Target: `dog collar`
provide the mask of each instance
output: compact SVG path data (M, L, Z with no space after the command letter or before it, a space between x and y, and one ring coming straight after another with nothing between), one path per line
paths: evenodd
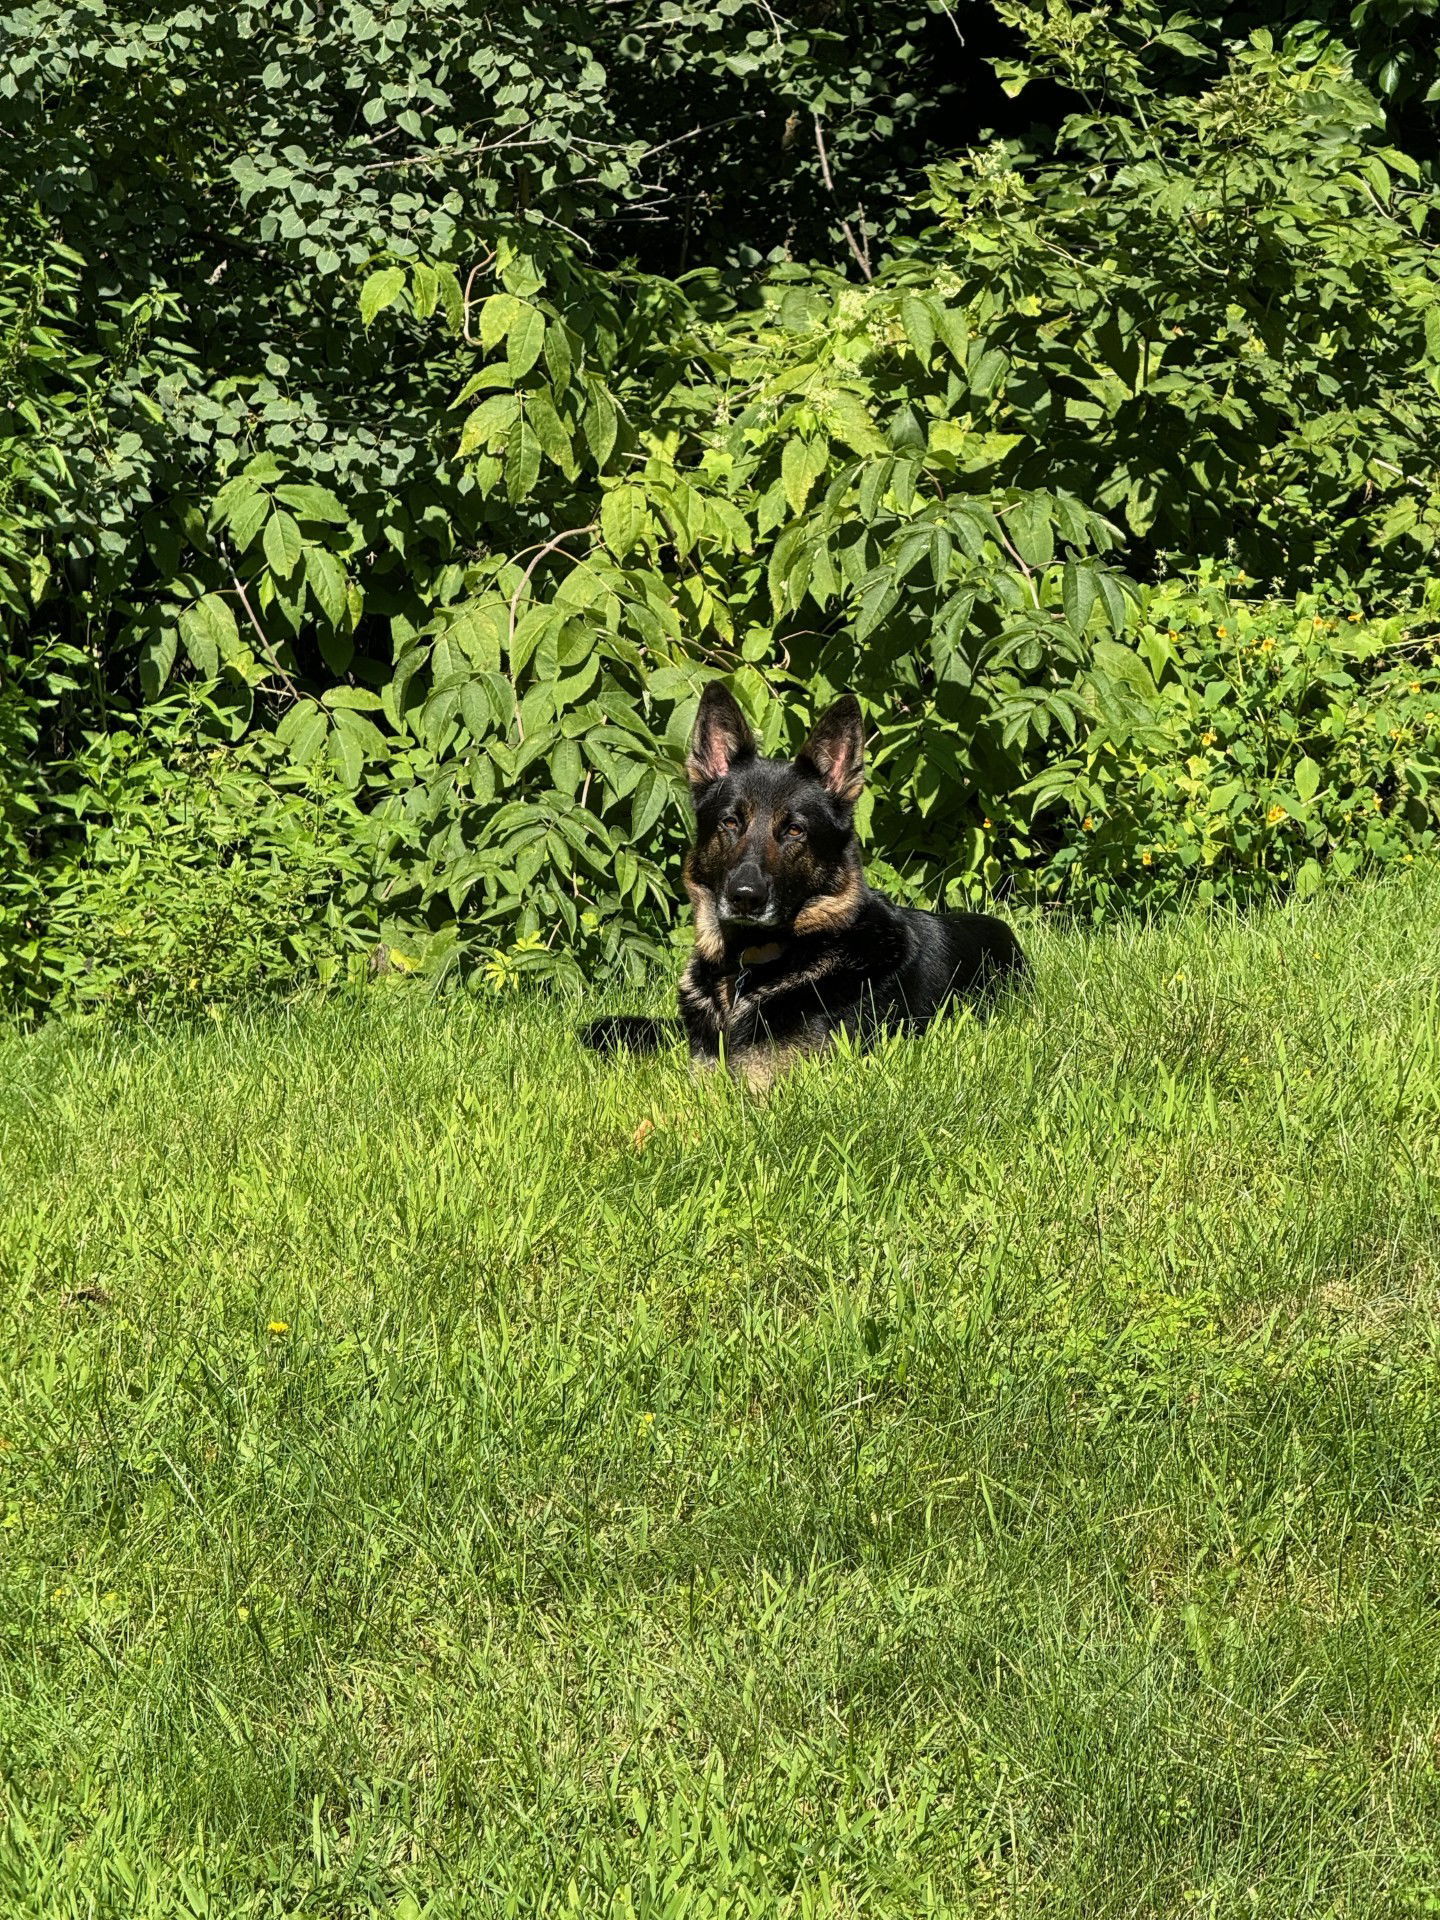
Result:
M733 989L733 1001L737 1002L746 995L751 969L771 964L782 957L786 943L775 941L753 945L740 951L740 967L735 977Z

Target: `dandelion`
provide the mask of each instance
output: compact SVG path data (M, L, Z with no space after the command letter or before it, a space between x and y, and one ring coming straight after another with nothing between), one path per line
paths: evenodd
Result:
M1283 806L1276 804L1271 806L1266 815L1266 824L1274 825L1288 817L1287 811Z
M272 1320L268 1322L267 1330L271 1335L282 1336L290 1331L290 1323L282 1320Z

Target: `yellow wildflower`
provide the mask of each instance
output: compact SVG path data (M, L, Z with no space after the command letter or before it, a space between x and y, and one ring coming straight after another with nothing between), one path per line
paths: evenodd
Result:
M1267 653L1273 651L1276 643L1272 636L1267 636L1258 644L1258 650L1263 653Z
M1287 810L1282 806L1276 804L1271 806L1266 815L1267 824L1272 825L1276 824L1287 817Z
M268 1324L267 1330L270 1334L278 1336L286 1334L290 1329L290 1323L282 1320L271 1320Z
M1142 865L1149 867L1152 863L1152 853L1148 850L1143 852L1141 857Z
M1216 743L1217 737L1214 731L1206 731L1201 738L1201 744L1204 746L1210 746Z
M1087 815L1082 822L1082 831L1090 832L1094 830L1093 816Z
M1420 681L1416 681L1409 684L1409 692L1413 695L1419 694L1422 690Z

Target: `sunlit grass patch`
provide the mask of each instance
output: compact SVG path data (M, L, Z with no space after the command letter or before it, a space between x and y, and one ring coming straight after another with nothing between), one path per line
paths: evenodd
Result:
M930 1914L1422 1914L1440 1895L1440 1643L1435 1633L1437 1165L1439 881L1426 873L1251 921L1202 919L1090 939L1037 929L1034 997L857 1058L807 1064L761 1104L673 1059L611 1064L578 1050L571 1006L397 995L181 1029L0 1041L0 1243L9 1363L0 1377L0 1906L18 1915Z

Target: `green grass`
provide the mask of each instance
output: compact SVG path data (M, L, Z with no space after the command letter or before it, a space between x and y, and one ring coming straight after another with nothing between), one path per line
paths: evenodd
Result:
M375 991L365 1002L159 1033L0 1041L0 1259L7 1357L0 1383L0 1909L6 1916L491 1915L1407 1915L1440 1912L1440 1353L1437 1349L1440 874L1427 873L1246 923L1190 919L1148 934L1036 936L1037 995L995 1019L802 1070L762 1106L671 1061L618 1067L584 1057L568 1036L574 1010Z

